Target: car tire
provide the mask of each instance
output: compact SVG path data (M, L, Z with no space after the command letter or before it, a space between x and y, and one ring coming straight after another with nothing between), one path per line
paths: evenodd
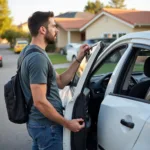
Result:
M4 66L3 65L2 61L0 64L0 67Z
M73 63L76 59L76 56L72 56L72 61Z

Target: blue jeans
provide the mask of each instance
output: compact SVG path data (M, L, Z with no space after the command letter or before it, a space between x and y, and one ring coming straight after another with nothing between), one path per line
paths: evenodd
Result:
M32 150L63 150L62 141L63 143L63 127L59 125L56 124L52 125L43 126L38 124L39 123L31 122L29 123L27 123L27 129L29 134L33 140L33 143Z

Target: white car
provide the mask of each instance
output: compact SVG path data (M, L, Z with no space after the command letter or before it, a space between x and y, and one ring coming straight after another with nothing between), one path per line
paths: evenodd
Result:
M68 119L79 118L83 118L86 125L84 129L77 133L70 132L68 129L64 128L63 137L63 149L66 150L149 150L150 148L150 94L150 68L149 70L150 62L150 32L141 32L137 33L130 33L118 39L110 45L103 51L103 45L100 41L93 53L90 57L85 68L84 69L82 75L77 72L70 86L66 87L64 91L61 91L65 109L64 112L64 117ZM121 55L117 62L111 62L110 58L119 52Z
M77 43L73 45L75 46L67 50L67 52L66 59L71 62L75 60L77 56L77 54L81 45L80 43Z

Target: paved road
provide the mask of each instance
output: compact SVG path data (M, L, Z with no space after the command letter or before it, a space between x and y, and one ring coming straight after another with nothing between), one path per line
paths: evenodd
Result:
M14 73L15 75L16 68L16 64L18 56L18 55L12 52L5 49L9 47L6 45L0 45L0 53L3 57L3 64L4 64L2 68L0 68L0 150L30 150L32 143L31 145L32 140L31 139L28 135L25 124L21 125L14 124L9 121L7 116L5 104L3 95L4 91L3 89L4 85L10 78Z

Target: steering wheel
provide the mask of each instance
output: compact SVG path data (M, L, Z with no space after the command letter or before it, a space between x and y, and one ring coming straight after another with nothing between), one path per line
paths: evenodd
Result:
M91 91L91 97L95 98L100 97L102 97L103 99L107 86L109 81L111 77L112 73L108 73L104 75L103 75L99 81L95 83L94 82L94 86L93 84L91 89L90 87ZM137 82L131 75L131 79L128 81L130 82L129 85L128 90L132 90L130 89L137 84Z

